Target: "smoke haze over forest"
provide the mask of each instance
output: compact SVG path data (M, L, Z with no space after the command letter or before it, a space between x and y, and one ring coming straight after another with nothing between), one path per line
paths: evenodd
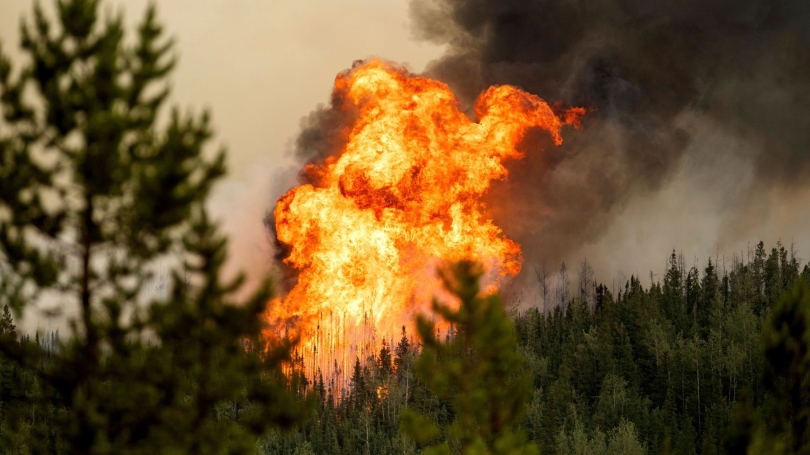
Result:
M586 256L596 265L598 278L609 282L619 274L648 276L649 270L622 269L661 257L660 263L649 263L650 270L660 273L669 248L683 249L689 259L743 253L758 240L796 242L800 256L810 224L806 208L810 203L810 92L810 53L810 4L798 1L669 1L653 5L639 1L577 2L474 0L413 0L409 7L415 39L445 46L444 56L428 64L424 74L446 82L469 110L476 97L490 85L513 84L552 102L592 108L581 130L566 130L562 147L553 147L545 134L529 134L522 144L527 158L507 164L511 172L508 181L494 184L488 199L492 217L508 236L524 246L524 279L533 265L546 262L557 268L560 261L577 262ZM296 151L305 162L336 153L342 141L337 132L352 119L327 106L306 117Z
M407 2L367 0L312 0L305 2L223 2L216 0L173 0L169 2L155 2L167 35L175 39L179 62L171 78L170 104L194 109L211 108L217 143L228 146L228 175L214 188L209 205L213 215L220 219L230 239L227 271L246 270L253 279L259 279L272 261L272 243L262 224L265 213L282 193L294 184L298 163L286 155L299 131L299 121L319 103L327 100L336 74L350 65L354 59L372 55L389 56L419 71L441 52L439 47L411 40ZM26 62L19 48L21 18L32 19L34 0L0 0L0 36L4 52L20 65ZM130 31L141 21L149 0L112 0L102 2L102 15L122 12ZM65 324L34 315L19 324L26 330L68 328ZM45 13L54 13L53 1L41 1Z
M552 2L419 0L382 2L359 0L342 2L339 15L333 2L283 3L231 4L227 9L212 1L177 1L158 5L168 33L176 37L180 58L171 99L181 105L211 106L218 139L229 146L230 176L212 193L211 208L222 219L231 238L231 267L260 272L269 264L273 246L261 223L265 213L295 181L299 163L334 151L335 142L328 142L336 117L328 112L328 96L334 76L357 59L380 56L448 83L464 103L469 103L489 84L515 84L550 101L593 107L581 130L565 130L563 147L549 147L543 134L530 135L524 143L525 160L508 162L510 180L495 183L490 199L492 214L508 236L523 245L525 279L532 279L532 268L544 262L554 270L565 260L572 272L585 256L594 264L597 279L610 283L615 277L663 272L669 250L683 250L690 266L696 256L702 265L709 255L739 253L760 239L768 244L796 242L800 257L810 260L810 192L807 187L810 101L808 71L808 5L798 1L666 1L653 7L644 2ZM15 56L20 15L30 16L31 0L1 0L0 31L8 52ZM132 24L140 20L146 1L116 2Z

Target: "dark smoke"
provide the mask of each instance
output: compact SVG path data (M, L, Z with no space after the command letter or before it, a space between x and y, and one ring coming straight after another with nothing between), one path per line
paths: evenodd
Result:
M686 150L713 153L701 147L689 147L691 138L688 118L711 118L728 133L756 145L745 149L758 151L733 158L752 161L755 170L751 194L762 188L808 186L810 174L810 2L759 0L536 0L412 0L411 12L418 38L447 45L445 56L429 65L426 73L446 82L468 104L489 85L513 84L551 101L596 108L586 119L582 130L564 133L565 142L560 148L548 147L541 135L527 137L523 145L527 152L526 160L511 164L509 181L494 187L489 201L497 224L511 237L523 245L527 259L559 260L583 243L595 241L626 202L634 195L658 191L679 168Z
M411 13L417 38L448 46L444 57L431 63L425 73L447 83L468 107L488 85L514 84L551 102L594 108L584 119L582 130L563 132L564 144L555 148L544 134L530 133L522 143L526 159L509 163L509 181L496 183L488 198L491 215L508 236L522 245L528 266L541 260L557 264L581 246L598 240L614 218L636 196L656 193L667 185L683 164L688 153L709 154L714 150L693 144L694 120L706 119L745 146L723 156L752 163L753 177L745 197L750 198L769 189L803 190L810 184L810 2L799 0L534 0L412 0ZM314 162L335 154L346 140L339 134L354 119L332 107L340 104L338 99L304 119L297 143L298 155L305 162ZM719 165L718 172L739 167Z

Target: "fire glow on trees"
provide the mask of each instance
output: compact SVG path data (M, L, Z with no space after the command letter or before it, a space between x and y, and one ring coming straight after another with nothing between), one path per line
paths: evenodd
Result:
M563 142L559 132L564 124L577 125L585 109L573 108L559 116L541 99L511 86L491 87L479 97L475 106L476 122L460 111L456 98L444 83L409 73L390 63L373 59L336 76L334 98L342 101L341 108L356 113L356 119L345 134L346 144L339 155L304 169L313 182L296 187L279 199L274 212L277 238L291 249L284 261L299 272L297 284L285 297L271 302L267 312L269 339L288 329L300 336L299 348L309 374L319 369L325 375L344 383L357 356L363 361L381 337L398 337L401 325L410 326L416 313L428 313L432 297L444 295L434 270L438 264L470 258L484 264L490 291L494 291L500 281L521 271L521 247L504 236L495 224L484 217L481 199L493 179L506 179L505 159L523 157L516 147L529 128L538 127L548 131L557 145Z

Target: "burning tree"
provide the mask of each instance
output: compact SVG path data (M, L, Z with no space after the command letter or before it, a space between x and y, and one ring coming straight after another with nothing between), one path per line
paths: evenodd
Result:
M44 386L37 397L47 409L57 409L32 422L20 414L16 430L33 432L26 442L31 451L54 452L54 444L67 447L66 453L222 453L253 452L254 438L270 426L292 424L303 414L287 393L278 365L288 352L285 345L268 353L259 348L260 316L272 292L268 282L239 306L232 297L243 281L222 282L219 275L226 253L226 241L205 213L204 204L213 183L226 172L224 149L207 159L204 150L212 135L208 113L182 115L174 108L163 128L157 120L169 92L165 81L175 64L171 40L165 40L153 8L148 9L132 45L127 44L121 15L99 20L99 0L65 0L54 3L59 17L55 25L36 5L33 23L22 23L22 47L30 63L15 73L9 60L0 54L0 99L4 130L0 131L0 304L7 304L19 315L37 305L44 295L59 301L58 309L68 316L75 335L46 363L41 347L2 336L2 353L35 374ZM156 260L172 256L188 262L186 273L173 272L170 295L162 301L143 292ZM233 419L217 419L214 407L239 402Z
M518 273L523 265L520 246L505 236L488 216L483 199L492 181L508 177L504 161L523 158L518 146L528 130L545 130L557 146L562 143L562 130L568 125L577 126L584 108L554 108L538 97L511 86L493 86L479 96L473 118L467 115L448 86L437 80L415 75L396 65L376 59L360 63L336 77L332 103L338 113L352 119L340 133L346 140L339 154L304 168L310 182L292 189L278 201L274 213L275 233L288 254L283 261L298 272L297 283L287 296L271 304L266 318L283 331L288 321L295 321L304 347L313 354L307 362L310 375L319 369L329 376L350 370L355 357L366 358L375 335L395 335L403 323L410 323L416 313L429 309L432 297L443 292L434 272L437 263L470 259L483 263L488 285L493 288Z

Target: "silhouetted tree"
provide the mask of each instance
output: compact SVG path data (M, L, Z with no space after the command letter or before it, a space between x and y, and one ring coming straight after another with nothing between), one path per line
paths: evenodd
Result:
M763 331L763 344L767 365L765 372L765 386L775 398L778 410L777 428L784 439L791 454L810 454L810 377L810 291L804 282L799 282L790 294L784 295L773 309Z
M440 275L446 289L460 301L457 311L434 301L433 308L443 319L457 328L455 336L445 343L436 338L434 324L423 316L418 317L417 322L423 347L415 366L418 377L440 398L450 399L456 417L445 433L444 441L432 446L426 453L451 453L451 447L464 454L528 454L539 453L535 444L526 443L524 433L515 426L522 416L531 393L531 378L521 372L522 359L517 350L517 342L510 322L497 296L480 297L479 279L482 273L480 265L472 262L463 261L441 271ZM401 415L403 428L408 435L419 443L428 443L440 436L441 430L426 417L406 408Z
M233 299L244 277L226 283L219 278L226 255L226 241L206 215L204 204L214 182L225 173L224 149L210 156L204 150L212 135L208 113L197 116L172 110L163 123L156 122L168 95L167 78L175 64L171 41L164 38L153 7L148 9L131 45L125 42L124 20L119 14L101 20L99 0L62 0L55 3L57 18L54 24L37 3L32 23L23 22L21 43L29 64L15 73L7 57L0 54L0 105L4 117L0 134L0 300L20 315L46 293L57 294L61 308L77 307L79 316L69 319L74 335L54 354L45 343L17 343L3 337L2 352L36 380L25 407L9 408L7 431L30 431L25 447L33 453L51 453L59 444L61 453L252 453L256 438L274 425L287 426L300 419L304 410L289 393L279 367L290 351L285 343L265 349L260 340L261 315L272 291L267 281L243 303ZM189 280L175 269L166 298L144 292L157 260L169 261L188 261ZM250 405L231 420L218 419L215 407L241 401Z

